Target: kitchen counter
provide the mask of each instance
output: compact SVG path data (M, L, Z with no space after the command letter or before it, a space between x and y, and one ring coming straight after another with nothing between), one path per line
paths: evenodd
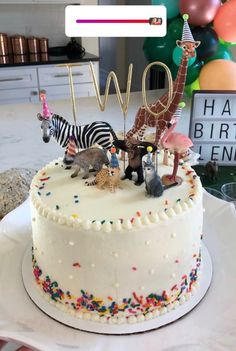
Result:
M84 62L95 61L99 61L99 57L89 53L85 53L84 57L78 58L69 58L66 56L48 56L48 58L45 54L39 55L41 54L21 55L12 56L10 55L8 56L4 56L0 57L0 68L5 67L27 66L32 65L43 65L54 64L73 63ZM23 59L26 62L22 62Z
M38 103L26 103L20 104L0 105L0 121L1 125L0 130L0 172L13 167L41 168L46 163L63 155L64 151L53 139L46 145L42 139L42 133L40 127L40 122L36 117L38 112L42 112L42 106L40 102ZM123 115L118 102L116 95L109 95L108 104L106 110L102 113L99 108L95 97L81 98L77 99L77 116L78 124L85 124L93 121L100 120L109 122L115 131L123 131ZM72 123L73 123L72 105L70 100L61 100L59 101L51 101L48 103L51 111L62 116ZM139 106L142 105L142 96L141 92L135 92L131 94L126 125L127 132L132 125ZM183 110L182 116L178 124L176 129L188 135L190 115L190 100L184 99L186 106ZM148 93L148 101L152 102L164 93L164 90L153 90ZM150 129L149 132L154 132L154 129Z

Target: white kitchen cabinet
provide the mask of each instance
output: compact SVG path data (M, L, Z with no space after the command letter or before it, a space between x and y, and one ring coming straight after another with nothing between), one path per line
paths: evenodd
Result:
M69 80L68 75L68 69L65 67L40 67L38 70L39 78L39 82L40 86L43 85L49 86L50 85L61 85L68 84ZM82 83L87 83L91 82L91 77L89 69L88 64L81 64L81 66L76 67L72 67L72 71L73 81L75 84Z
M0 104L23 103L27 102L31 103L40 101L39 100L38 91L38 87L34 87L30 88L13 89L5 90L0 90Z
M38 86L37 77L37 70L34 68L25 68L20 67L16 68L5 68L0 70L0 90L5 89L28 87L33 87Z
M9 67L0 67L0 103L38 102L41 90L46 92L47 100L67 99L70 98L70 88L69 84L68 71L66 67L59 67L52 65L27 66ZM80 97L95 96L95 91L90 73L89 62L85 62L78 66L72 68L73 79L76 98ZM93 62L94 68L98 80L99 72L99 66L98 62Z
M71 97L70 93L70 89L69 85L59 85L55 86L41 86L41 90L46 92L47 100L70 99L69 98ZM75 95L77 97L75 98L92 96L94 95L94 89L89 82L84 84L74 84Z

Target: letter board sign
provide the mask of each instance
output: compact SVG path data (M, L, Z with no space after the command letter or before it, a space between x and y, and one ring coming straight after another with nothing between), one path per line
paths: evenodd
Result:
M199 162L201 164L205 164L211 160L217 160L219 165L236 165L236 91L199 91L194 92L192 100L191 116L190 121L190 130L189 134L194 145L193 150L201 155Z

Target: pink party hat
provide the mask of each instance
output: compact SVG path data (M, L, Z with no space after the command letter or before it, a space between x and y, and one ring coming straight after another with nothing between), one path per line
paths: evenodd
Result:
M40 93L40 98L43 104L43 110L42 117L45 119L49 119L51 117L51 113L49 109L48 105L46 101L46 94L44 93Z

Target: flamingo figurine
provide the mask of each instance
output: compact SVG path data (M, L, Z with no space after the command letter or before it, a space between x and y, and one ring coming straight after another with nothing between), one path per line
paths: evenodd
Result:
M176 126L178 121L181 114L182 109L185 105L185 103L181 102L178 107L172 119L173 124L171 125L169 129L166 130L162 137L160 141L161 146L166 150L167 149L172 150L174 153L174 165L172 175L168 175L167 177L169 181L173 182L177 182L177 171L178 169L180 156L186 152L193 144L190 138L184 134L173 132Z

